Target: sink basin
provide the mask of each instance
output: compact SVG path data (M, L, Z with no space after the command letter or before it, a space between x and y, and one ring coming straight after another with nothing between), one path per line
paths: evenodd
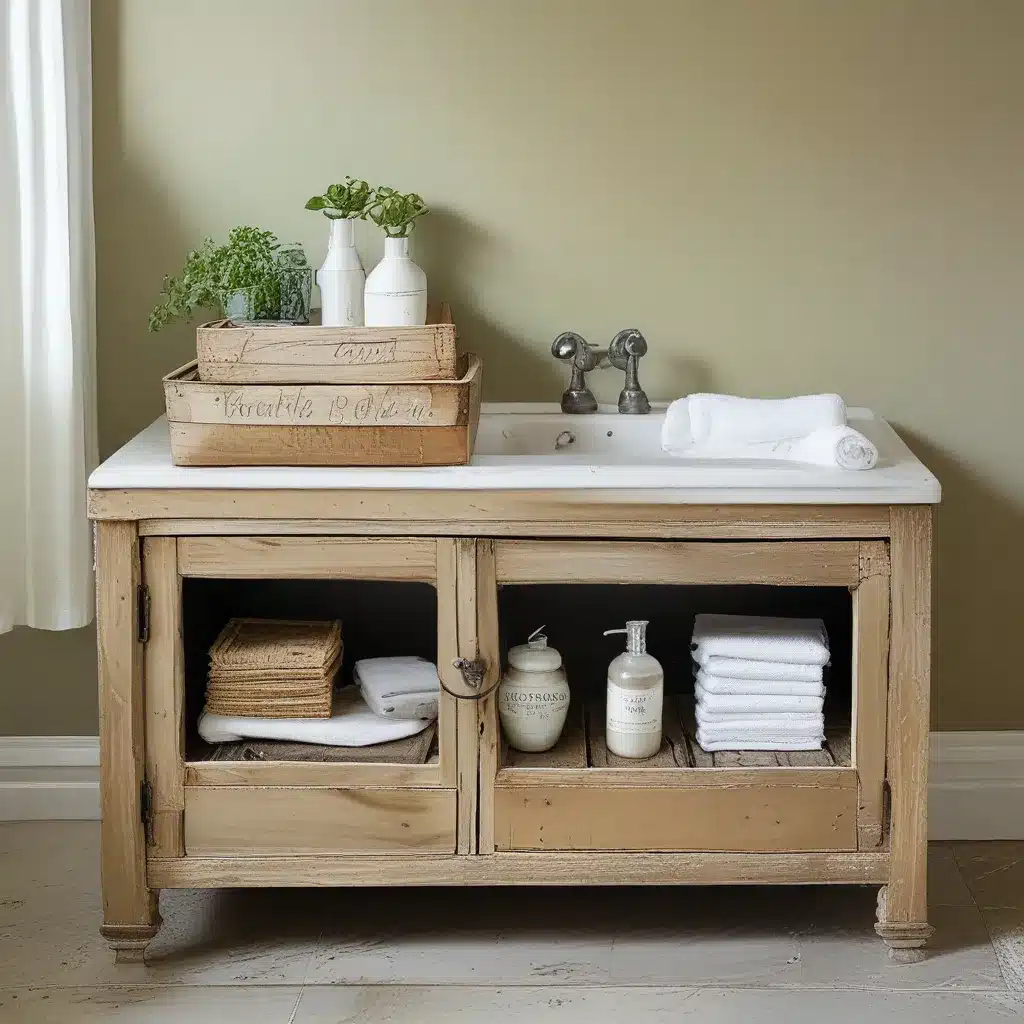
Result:
M162 416L94 471L89 482L91 488L328 489L505 491L590 491L591 500L675 504L859 504L934 503L940 499L939 484L885 421L864 408L849 410L849 422L876 443L880 454L878 467L866 473L786 462L678 458L662 452L659 438L666 407L656 408L648 415L621 415L610 405L591 415L566 415L555 404L483 404L473 458L468 465L414 468L364 467L176 467L171 463L168 424Z
M474 451L474 464L488 464L495 460L550 459L563 464L627 465L667 463L680 461L660 450L660 437L664 408L647 415L620 415L614 406L604 407L593 415L568 415L547 406L485 404Z

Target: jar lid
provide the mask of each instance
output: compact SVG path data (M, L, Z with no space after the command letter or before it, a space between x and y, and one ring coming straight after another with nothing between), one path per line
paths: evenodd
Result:
M540 631L545 627L540 627L529 639L526 644L518 645L511 648L508 653L508 658L510 665L520 671L527 672L548 672L556 670L562 666L561 654L555 649L547 646L547 637Z

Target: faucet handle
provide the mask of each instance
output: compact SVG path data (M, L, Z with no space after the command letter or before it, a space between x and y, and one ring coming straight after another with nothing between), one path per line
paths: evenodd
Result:
M619 369L625 371L625 383L618 402L619 412L625 414L645 414L650 412L650 403L639 382L638 375L639 359L647 353L648 347L646 340L638 329L626 329L617 334L610 345L608 351L609 361Z
M573 368L585 372L595 369L600 357L600 353L576 332L566 331L557 336L553 342L551 348L552 355L556 358L565 361L571 361Z
M616 368L625 371L630 357L638 359L647 354L648 346L646 339L638 329L625 329L617 333L608 348L608 359Z

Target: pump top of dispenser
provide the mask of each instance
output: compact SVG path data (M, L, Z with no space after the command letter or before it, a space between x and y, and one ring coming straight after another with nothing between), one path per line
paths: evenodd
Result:
M562 664L562 658L557 650L548 646L547 636L541 631L546 627L542 626L531 635L526 643L512 647L508 653L509 664L520 671L529 672L550 672L559 669Z
M625 628L614 629L604 631L604 636L623 633L627 635L627 653L635 655L646 654L646 629L650 620L628 620Z

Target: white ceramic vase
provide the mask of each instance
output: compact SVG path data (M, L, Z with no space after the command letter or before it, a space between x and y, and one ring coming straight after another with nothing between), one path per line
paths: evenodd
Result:
M510 746L518 750L532 752L548 750L557 743L565 723L570 701L570 691L559 652L547 646L546 636L535 636L526 644L513 647L508 652L509 667L498 688L498 707L503 733Z
M409 239L386 237L383 258L365 280L365 326L420 326L425 324L427 307L427 285L425 272L409 258Z
M328 251L324 262L318 272L317 279L321 294L323 325L348 327L363 326L365 274L355 245L354 219L338 218L330 220L331 230Z

